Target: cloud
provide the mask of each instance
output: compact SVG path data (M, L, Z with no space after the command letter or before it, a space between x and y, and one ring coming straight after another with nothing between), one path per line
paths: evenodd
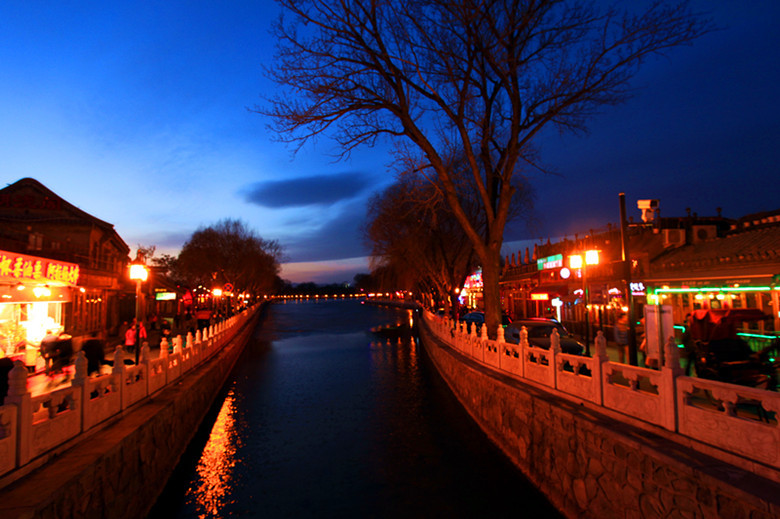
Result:
M344 173L318 175L285 180L256 183L249 186L242 192L245 200L249 203L269 208L281 208L311 206L330 206L338 202L355 198L371 185L370 176L360 172L342 172Z
M327 214L312 217L324 223L312 231L290 236L283 240L285 251L291 262L313 262L366 256L368 251L364 245L361 235L361 228L366 216L366 200L359 199L327 209Z

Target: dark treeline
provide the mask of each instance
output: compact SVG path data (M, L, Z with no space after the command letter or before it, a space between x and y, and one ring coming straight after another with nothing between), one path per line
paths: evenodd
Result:
M377 284L373 276L369 274L356 274L352 283L347 282L326 284L319 284L312 282L306 282L294 284L285 280L277 292L278 295L348 295L369 293L377 290Z

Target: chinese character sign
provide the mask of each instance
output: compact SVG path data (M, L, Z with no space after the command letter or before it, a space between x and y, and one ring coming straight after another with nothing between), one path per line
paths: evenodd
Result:
M47 284L65 285L76 286L79 278L79 266L74 264L3 251L0 251L0 282L31 282Z

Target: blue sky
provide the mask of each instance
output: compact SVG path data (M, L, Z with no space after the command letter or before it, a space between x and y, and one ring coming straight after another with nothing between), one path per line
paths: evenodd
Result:
M228 218L241 219L264 238L279 240L287 254L282 276L293 281L349 282L356 272L367 272L366 251L359 233L369 196L392 181L388 165L391 156L382 149L359 150L346 162L333 162L334 143L323 139L292 155L292 150L274 139L263 116L248 111L275 87L262 74L275 49L267 31L277 9L270 0L248 2L44 2L11 0L0 3L0 178L6 184L32 176L78 207L113 224L128 245L157 245L158 251L175 254L195 229ZM778 208L776 182L780 151L780 104L777 97L780 2L770 0L701 2L692 3L697 9L709 9L722 30L647 64L635 81L636 98L593 119L590 135L560 138L552 133L543 137L543 158L559 175L532 177L537 193L537 226L514 226L507 235L508 240L538 240L597 228L618 220L618 192L626 192L629 215L638 216L635 199L658 198L664 216L683 215L687 207L700 214L715 214L717 206L729 217Z

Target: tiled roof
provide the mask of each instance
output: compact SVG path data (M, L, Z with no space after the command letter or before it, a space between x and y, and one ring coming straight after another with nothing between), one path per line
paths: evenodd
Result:
M775 264L780 268L780 225L769 225L731 234L721 238L717 238L669 250L656 258L652 264L653 273L664 271L674 271L722 268L723 267Z

